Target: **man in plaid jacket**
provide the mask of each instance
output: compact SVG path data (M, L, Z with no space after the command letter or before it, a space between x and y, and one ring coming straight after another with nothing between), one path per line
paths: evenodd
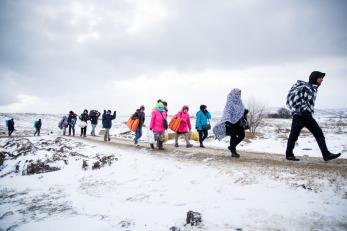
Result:
M312 116L314 112L314 107L317 94L318 88L322 83L326 74L318 71L313 71L309 78L309 82L302 81L300 80L295 84L291 88L287 97L287 105L292 113L293 117L291 129L287 145L286 154L286 159L293 161L300 161L293 155L293 150L296 142L302 129L305 127L313 134L319 146L325 161L331 160L339 157L342 153L336 154L329 153L322 130L319 126L316 121Z

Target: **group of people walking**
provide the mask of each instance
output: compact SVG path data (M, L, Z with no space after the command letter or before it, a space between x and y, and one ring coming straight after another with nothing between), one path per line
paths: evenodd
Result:
M293 116L291 128L286 150L286 159L290 161L300 161L295 156L293 152L295 144L302 129L305 127L313 134L319 146L324 160L326 161L338 158L342 153L334 154L328 150L323 132L316 121L313 117L315 102L318 90L322 83L326 73L315 71L311 73L308 83L300 80L291 87L287 97L287 105ZM241 99L241 89L234 88L228 95L227 99L221 120L213 127L213 132L218 141L230 135L230 143L228 147L231 153L232 159L241 157L236 148L245 137L245 130L249 128L247 117L248 111L245 107ZM149 128L151 132L149 142L152 149L155 149L155 143L158 149L163 149L163 145L165 138L165 131L169 128L168 117L168 106L167 102L160 99L152 110L150 124ZM175 131L175 147L179 147L179 137L183 136L185 140L187 149L193 146L189 141L189 134L192 129L189 112L189 106L185 105L182 108L174 117L177 127L171 129ZM196 120L195 127L199 135L199 146L205 149L204 141L208 136L208 132L211 128L210 121L212 117L206 105L201 105L199 110L196 114ZM95 130L101 113L96 110L91 110L89 114L87 109L79 116L81 131L80 136L86 137L88 120L92 126L91 136L95 136ZM68 135L75 135L75 127L77 120L77 115L71 110L68 115L63 116L58 125L63 131L64 136L68 127ZM139 140L142 136L142 130L145 120L145 108L142 104L130 118L138 121L135 133L134 144L138 145ZM104 141L110 141L110 135L109 131L112 126L112 122L116 117L116 111L112 114L111 110L104 110L102 117L102 125L105 130ZM11 119L7 121L8 132L10 137L14 129L14 121ZM40 119L35 125L36 130L34 135L40 135L40 131L42 124Z
M66 129L68 128L68 135L71 136L75 136L75 128L77 121L77 117L78 117L80 121L79 125L81 129L80 136L82 137L86 137L87 135L87 129L88 121L90 121L91 122L92 130L90 134L92 136L96 136L96 132L95 132L98 122L99 118L101 114L100 112L96 110L92 110L88 113L88 109L85 109L79 116L72 111L70 111L68 115L64 115L62 119L60 121L58 125L59 128L63 130L63 134L65 137L66 133ZM112 126L112 122L116 117L116 112L115 110L113 116L111 110L104 110L104 112L102 116L102 123L104 130L105 128L104 140L106 141L110 141L110 137L109 132Z

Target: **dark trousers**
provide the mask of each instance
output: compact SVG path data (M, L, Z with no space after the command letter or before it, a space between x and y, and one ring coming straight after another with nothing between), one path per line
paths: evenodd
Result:
M11 136L14 130L15 129L8 129L8 135Z
M235 124L231 124L230 122L226 122L226 134L230 136L230 150L232 153L236 153L236 148L239 143L245 138L245 132L244 128L241 127L239 122Z
M313 134L318 144L323 156L324 157L329 155L329 153L322 130L317 123L315 119L311 116L304 116L294 115L293 117L291 129L287 145L286 154L287 157L292 156L296 141L297 141L300 134L301 130L305 127Z
M208 130L198 130L199 135L199 139L200 145L203 145L203 141L207 138L208 134Z
M40 128L36 128L36 130L34 134L35 137L36 133L39 137L40 135Z
M69 137L71 134L71 129L72 131L73 136L75 136L75 126L73 125L68 125L69 127Z
M81 128L81 137L83 135L85 138L86 136L87 127L83 127L85 128Z

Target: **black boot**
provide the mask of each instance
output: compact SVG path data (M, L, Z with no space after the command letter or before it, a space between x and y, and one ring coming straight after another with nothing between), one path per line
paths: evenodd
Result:
M324 161L328 161L334 159L335 159L341 156L341 153L335 154L331 153L328 155L323 157Z
M163 141L158 141L158 149L160 150L164 150L163 145Z
M241 156L237 153L236 148L229 146L228 147L228 148L231 152L231 157L235 158L239 158Z
M231 157L236 158L240 158L240 155L235 151L236 152L232 152Z
M155 149L154 144L151 143L150 145L151 149Z
M289 155L289 157L287 154L286 158L287 160L292 161L299 161L301 160L297 158L293 155Z

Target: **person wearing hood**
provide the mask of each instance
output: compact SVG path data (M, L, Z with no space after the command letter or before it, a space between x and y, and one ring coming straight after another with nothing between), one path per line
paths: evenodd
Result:
M290 134L288 140L286 151L286 159L292 161L299 161L299 159L295 157L293 151L296 142L302 129L305 127L313 134L318 144L322 154L324 160L327 161L337 158L341 155L341 153L335 154L332 153L328 150L323 132L316 121L313 117L315 102L317 95L318 89L321 85L326 74L318 71L313 71L310 75L309 82L299 80L293 85L288 94L287 99L287 105L293 116L291 129Z
M68 124L69 132L68 134L70 137L71 133L72 131L72 135L75 136L75 125L77 121L77 115L72 111L70 111L68 117Z
M175 147L179 147L178 141L179 137L179 136L183 135L185 139L186 143L186 147L189 148L193 146L189 141L189 133L187 133L191 131L191 127L190 116L188 113L189 109L190 108L186 105L182 107L182 110L177 113L177 116L180 120L180 125L175 135Z
M66 129L68 126L68 117L65 115L64 115L58 124L58 126L62 131L63 129L63 136L67 135L66 134Z
M112 119L113 121L116 117L116 112L115 110L112 116L111 111L111 110L104 110L104 112L102 116L102 120L103 128L105 128L104 141L106 141L106 142L111 140L110 137L109 130L111 129L112 125Z
M154 138L157 143L157 147L161 150L163 150L163 146L165 131L166 130L168 126L167 120L167 115L164 104L162 102L158 102L160 103L157 103L155 108L152 112L150 125L150 129L154 134ZM153 149L155 145L151 144L151 148Z
M12 117L11 120L10 118L7 122L8 132L9 137L11 137L12 134L15 129L14 126L15 125L14 120Z
M211 119L211 115L209 111L208 113L207 106L205 105L201 105L200 108L200 112L199 110L196 114L196 128L199 134L199 141L201 149L206 147L203 145L203 141L207 138L208 134L208 131L211 127L209 120Z
M41 119L39 119L36 121L35 122L34 126L36 130L34 134L35 137L37 133L38 136L40 136L40 131L42 124Z
M241 90L236 88L228 94L227 101L223 113L222 119L214 126L213 131L217 139L220 140L226 136L230 136L230 145L228 148L231 152L231 157L238 158L240 157L236 150L237 145L244 139L245 135L246 123L245 123L248 110L244 108L243 103L241 99Z
M86 108L81 115L80 114L79 118L81 121L86 123L86 126L85 127L81 127L81 132L80 136L86 137L87 127L88 120L90 120L89 113L88 115L88 111Z
M89 116L91 122L92 128L91 134L92 136L96 136L95 131L96 127L98 123L98 119L101 114L99 111L95 110L91 110Z
M142 134L142 128L144 124L145 120L145 108L142 104L139 109L137 109L133 116L133 119L139 119L139 124L137 129L135 133L134 144L137 145L138 145L138 140L141 138Z

